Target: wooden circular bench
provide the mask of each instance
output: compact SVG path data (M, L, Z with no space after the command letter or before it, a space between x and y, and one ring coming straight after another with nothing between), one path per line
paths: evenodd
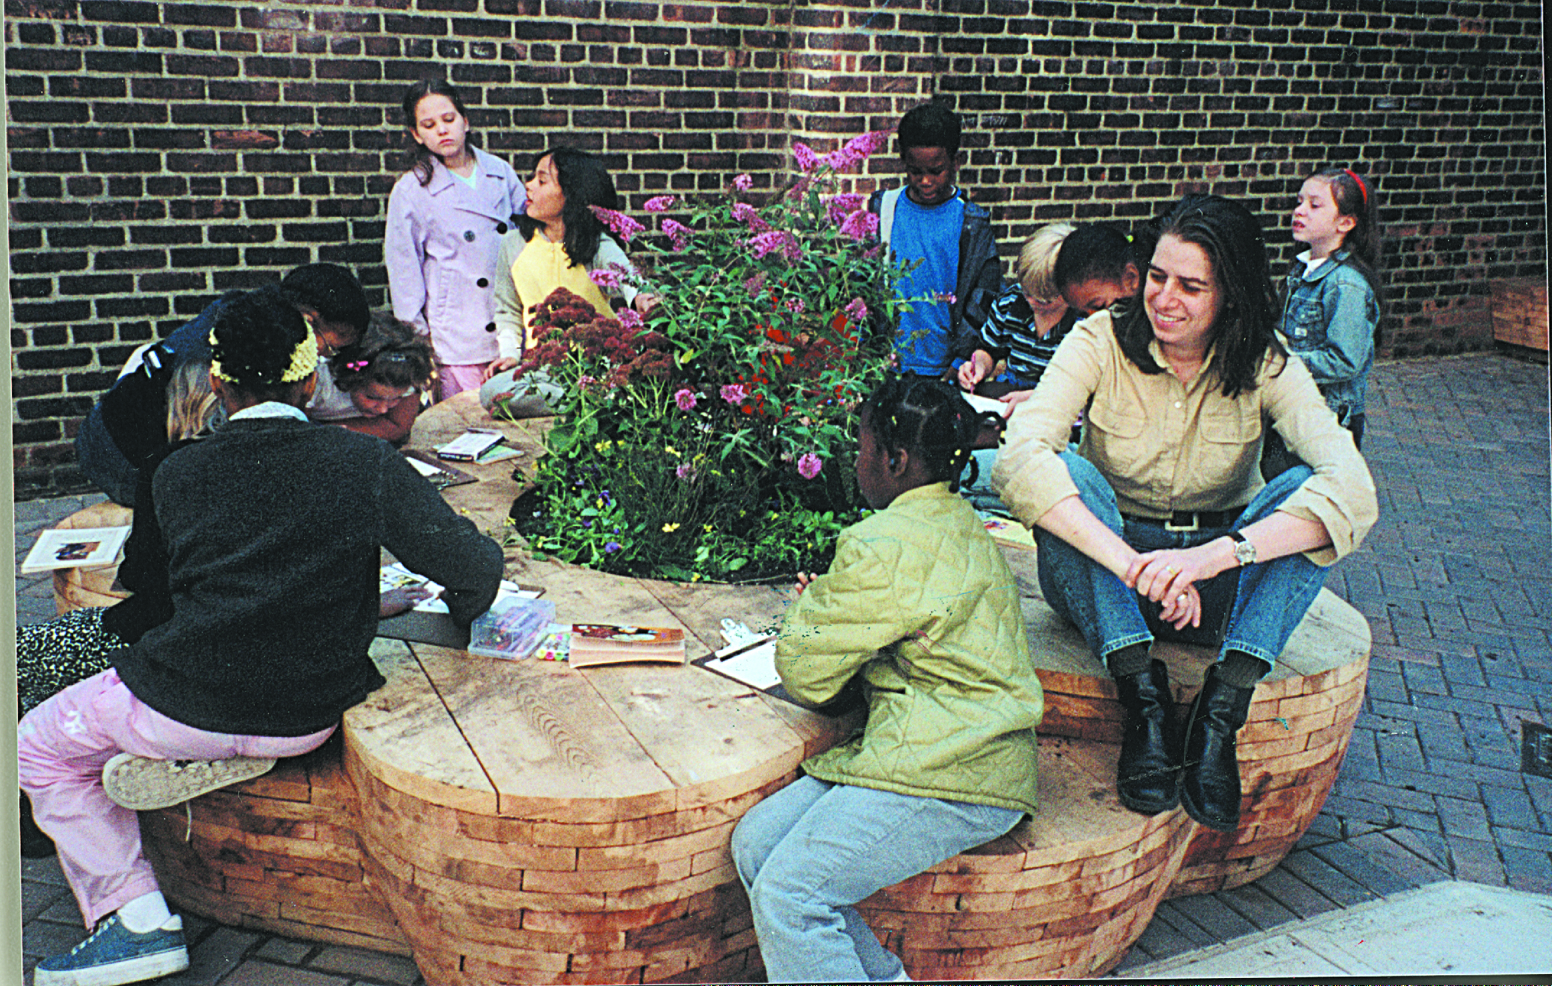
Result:
M624 666L580 671L539 661L501 662L425 645L378 640L372 650L389 683L346 715L340 737L309 756L285 761L269 775L142 818L145 843L171 900L212 920L414 956L429 983L706 981L756 979L762 970L744 896L731 866L727 838L743 811L793 778L801 759L840 740L852 727L753 691L696 667ZM1245 794L1242 826L1232 834L1201 829L1178 810L1147 818L1128 811L1114 797L1114 773L1121 716L1112 683L1073 631L1039 599L1031 550L1009 546L1046 702L1039 763L1041 810L1007 836L879 893L860 907L916 980L1098 976L1118 963L1166 897L1240 885L1274 868L1314 819L1338 771L1362 697L1369 645L1365 621L1329 592L1321 593L1274 672L1259 686L1239 747ZM693 657L719 645L720 618L729 615L755 625L778 616L786 601L774 589L647 582L513 557L508 575L545 586L562 619L677 624L688 629ZM447 498L488 530L497 525L516 487L493 481L448 489ZM1161 645L1183 714L1212 655L1205 650ZM425 418L449 439L480 413L451 401Z

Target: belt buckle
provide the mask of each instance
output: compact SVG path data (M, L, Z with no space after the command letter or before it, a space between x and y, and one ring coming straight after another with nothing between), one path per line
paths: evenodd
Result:
M1165 520L1163 524L1165 530L1170 532L1183 533L1197 532L1200 528L1198 512L1189 512L1190 523L1185 525L1178 525L1174 523L1174 518L1181 512L1172 512L1171 517Z

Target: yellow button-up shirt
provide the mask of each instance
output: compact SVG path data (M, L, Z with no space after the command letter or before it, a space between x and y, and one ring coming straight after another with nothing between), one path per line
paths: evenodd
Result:
M1176 511L1215 511L1245 506L1264 484L1259 469L1265 420L1272 423L1291 448L1315 473L1278 508L1325 526L1333 545L1306 554L1316 564L1329 565L1355 548L1378 517L1373 479L1347 430L1338 424L1301 361L1292 356L1278 373L1280 359L1269 355L1256 378L1256 387L1227 399L1216 376L1203 370L1184 383L1169 371L1147 375L1123 354L1106 311L1080 322L1059 347L1031 399L1016 407L992 476L993 485L1016 517L1031 526L1058 502L1078 492L1058 453L1065 449L1072 421L1086 414L1079 452L1110 482L1122 513L1163 519ZM1158 365L1167 366L1155 342L1149 350Z

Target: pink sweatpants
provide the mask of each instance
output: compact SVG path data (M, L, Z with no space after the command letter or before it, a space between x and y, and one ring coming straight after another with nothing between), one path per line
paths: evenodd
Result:
M100 780L103 767L110 758L123 751L154 759L221 759L233 756L281 757L299 755L322 745L336 727L299 737L242 736L209 732L183 725L138 701L111 668L62 691L32 710L18 725L19 786L30 796L37 825L57 843L60 863L88 928L132 899L158 889L152 868L143 855L137 814L110 801Z
M435 399L439 402L447 399L465 390L478 390L483 382L483 374L488 362L479 364L457 365L438 364Z

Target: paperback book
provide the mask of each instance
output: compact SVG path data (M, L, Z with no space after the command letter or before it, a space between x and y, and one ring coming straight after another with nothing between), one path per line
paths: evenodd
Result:
M580 667L641 661L676 664L685 663L687 653L683 630L679 628L659 628L624 625L572 624L568 660L573 667Z

